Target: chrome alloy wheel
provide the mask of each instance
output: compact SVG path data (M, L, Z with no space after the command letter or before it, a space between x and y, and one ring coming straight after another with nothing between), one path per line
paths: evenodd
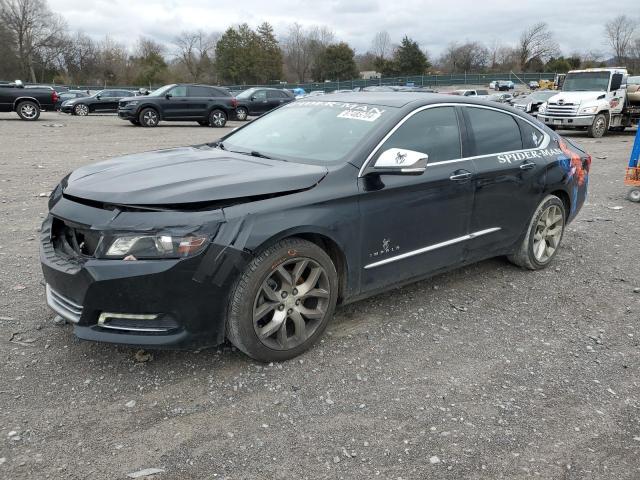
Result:
M533 242L533 252L537 261L543 264L549 261L558 247L562 237L564 225L564 220L562 210L556 205L551 205L540 216L536 225Z
M247 119L248 115L247 110L243 108L238 108L236 111L236 116L239 121L244 121Z
M33 104L26 102L27 103L23 103L20 107L20 111L24 118L29 119L29 120L35 118L37 115L37 109Z
M87 116L89 112L89 110L87 106L83 104L79 104L75 106L74 111L76 115L83 116Z
M158 115L154 110L150 109L143 113L143 120L146 125L152 127L158 124Z
M593 128L594 134L597 138L601 137L605 134L607 126L607 122L606 118L602 115L600 115L596 120L596 122Z
M211 114L211 121L214 126L218 127L222 127L226 124L226 119L224 113L220 111L217 111Z
M253 324L256 335L265 346L277 350L287 350L297 347L313 335L325 316L329 307L330 285L327 273L318 263L311 259L298 257L284 262L271 272L263 282L255 298L253 309Z

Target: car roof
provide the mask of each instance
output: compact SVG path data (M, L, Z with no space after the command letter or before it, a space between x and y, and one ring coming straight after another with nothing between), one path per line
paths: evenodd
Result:
M302 99L297 101L336 102L359 103L392 107L401 108L410 104L413 106L419 106L440 103L470 103L494 106L496 104L485 101L468 97L464 97L452 95L423 92L374 92L363 92L341 93L329 94L323 95L321 99L313 100Z

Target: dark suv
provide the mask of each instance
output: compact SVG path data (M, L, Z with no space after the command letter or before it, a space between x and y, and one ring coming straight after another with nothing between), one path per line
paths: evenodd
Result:
M295 100L294 95L286 90L274 88L251 88L240 93L236 97L238 104L236 110L236 115L238 120L246 120L249 115L257 116L265 113L281 105Z
M164 86L145 96L124 98L119 102L118 113L119 117L129 121L135 125L141 125L145 127L156 127L161 120L174 121L197 121L200 125L220 128L225 126L227 120L235 115L236 101L226 89L205 85L183 84L172 84Z

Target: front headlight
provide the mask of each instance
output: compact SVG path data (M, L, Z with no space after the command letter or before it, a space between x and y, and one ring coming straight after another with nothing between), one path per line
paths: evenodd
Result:
M542 104L541 104L538 110L538 113L544 114L546 111L547 107L547 103L546 102Z
M204 235L198 235L176 236L160 234L141 234L139 235L124 235L113 239L106 253L106 257L112 259L123 259L128 260L182 258L194 255L200 252L206 248L208 237Z
M596 113L598 108L597 106L589 106L591 107L586 107L580 108L579 113L589 114L594 113Z
M130 101L126 103L126 106L134 106L138 104L140 102L137 100L133 100L135 101Z

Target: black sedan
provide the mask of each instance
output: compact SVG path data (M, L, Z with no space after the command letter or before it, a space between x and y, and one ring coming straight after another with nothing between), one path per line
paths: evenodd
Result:
M60 110L64 102L75 99L80 98L86 98L91 95L81 91L77 91L73 90L75 91L70 91L59 93L58 100L55 106L56 110Z
M236 97L237 103L236 114L236 118L242 121L246 120L249 115L254 116L261 115L277 107L295 100L294 94L286 90L274 88L251 88L240 93Z
M123 98L132 96L134 93L128 90L110 89L106 89L89 96L67 100L61 104L60 111L64 113L70 113L75 115L84 116L94 113L113 113L117 112L119 101Z
M66 176L50 197L49 212L41 231L41 258L48 304L55 312L75 324L75 334L83 339L149 347L203 347L229 340L247 355L262 361L280 361L304 352L321 336L336 306L489 257L505 255L515 264L534 271L548 266L558 251L566 225L576 217L586 198L591 156L530 117L506 106L460 97L414 93L348 93L295 101L238 129L214 143L131 155L85 166Z

